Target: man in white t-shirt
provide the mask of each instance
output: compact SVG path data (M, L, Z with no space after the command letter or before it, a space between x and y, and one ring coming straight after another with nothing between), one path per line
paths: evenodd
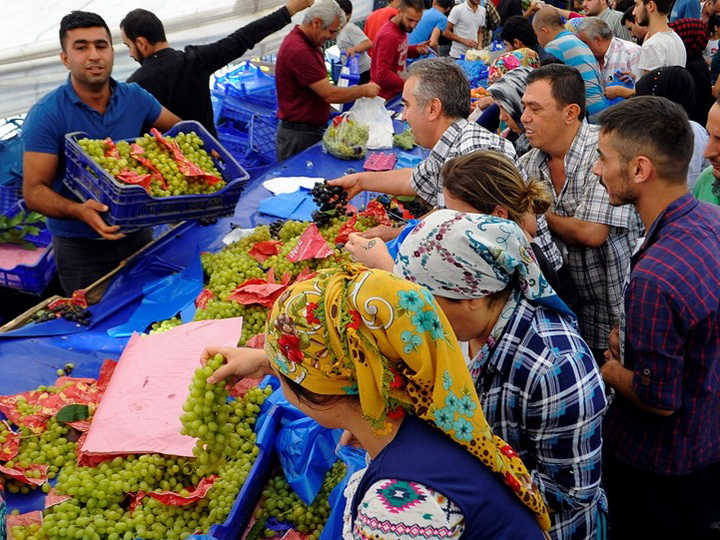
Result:
M479 48L483 46L482 41L482 30L485 26L486 8L480 5L480 0L466 0L466 1L454 7L449 14L447 26L443 34L446 38L452 41L450 52L451 57L457 59L466 53L468 49Z
M347 22L337 36L336 43L340 50L350 56L358 53L358 67L360 78L359 84L364 84L370 81L370 74L371 60L367 52L374 44L359 27L351 21L353 6L351 0L336 0L338 4L345 13L347 18Z
M668 16L673 4L673 0L635 0L635 7L633 12L637 23L648 27L647 35L642 45L640 56L639 68L642 74L655 69L662 67L675 65L685 67L686 61L686 49L681 39L668 25Z

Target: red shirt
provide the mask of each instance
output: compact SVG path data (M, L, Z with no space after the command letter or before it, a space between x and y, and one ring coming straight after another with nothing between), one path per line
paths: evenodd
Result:
M278 52L275 72L278 101L278 118L287 122L304 123L320 126L324 126L328 122L331 106L308 86L328 77L323 55L320 49L311 42L298 25L286 37L283 41Z
M404 79L401 75L405 73L408 56L413 57L417 55L416 46L408 46L407 38L408 34L392 21L388 21L377 34L374 46L375 53L372 60L371 69L371 80L377 83L381 88L379 95L385 99L389 99L401 93L404 85Z
M399 13L399 9L388 6L374 11L368 16L363 27L363 31L368 38L375 44L375 39L378 32L383 26L388 21L398 13ZM374 49L371 49L367 52L372 55Z

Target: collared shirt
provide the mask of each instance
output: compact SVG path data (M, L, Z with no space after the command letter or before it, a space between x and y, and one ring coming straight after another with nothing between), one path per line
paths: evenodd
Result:
M603 91L602 77L598 63L589 48L576 36L565 29L545 46L545 50L556 57L564 63L577 69L581 73L586 90L586 99L588 111L591 115L596 113L603 108L605 102Z
M311 85L327 77L327 73L321 49L312 42L298 25L284 39L278 51L276 67L276 85L278 101L278 118L287 122L310 124L322 128L327 124L330 113L330 105L318 94L312 90Z
M421 162L412 172L411 182L413 190L430 205L436 205L442 193L442 186L440 180L440 171L445 162L457 156L468 154L477 150L488 149L494 150L504 154L514 162L517 162L516 153L512 144L507 140L474 123L470 123L465 119L459 119L449 126L435 145L426 159Z
M696 201L688 192L670 205L653 223L642 246L633 257L631 274L624 299L625 313L625 365L633 371L632 386L640 401L652 407L674 411L669 417L645 412L617 394L608 412L604 428L605 450L612 456L634 467L666 475L683 475L720 461L720 236L720 208Z
M548 164L548 155L538 149L533 149L519 159L529 178L536 178L545 182L553 198L550 211L562 217L574 217L580 220L610 226L610 231L605 242L596 248L565 245L559 238L554 237L575 282L582 303L578 313L581 334L592 348L607 348L609 331L619 319L622 296L622 286L629 264L630 258L642 225L637 213L631 205L616 207L610 205L607 193L591 169L596 157L599 128L583 121L564 160L566 180L560 192L555 192Z
M622 23L622 19L623 13L612 9L608 7L601 12L598 17L608 24L614 36L627 41L631 41L631 35L629 31Z
M58 163L52 185L52 189L64 197L74 201L79 200L63 183L66 168L65 151L65 135L74 132L85 132L90 139L103 139L109 137L116 141L140 136L152 126L160 116L162 106L152 95L136 84L119 83L110 78L111 97L105 112L101 113L83 102L75 91L68 75L67 82L43 97L32 107L23 125L23 142L25 151L52 154L58 156ZM48 228L53 235L74 238L99 238L98 234L83 222L71 219L48 218Z
M600 484L602 452L601 423L607 405L602 378L591 353L572 322L555 311L534 305L523 298L516 296L509 299L487 345L472 362L469 368L476 378L476 386L484 414L494 433L502 438L518 452L551 509L552 528L550 534L553 539L580 539L595 538L600 510L607 510L605 496Z
M497 151L506 155L518 166L520 173L524 175L523 169L518 163L514 146L506 139L490 132L475 123L471 123L464 119L460 119L450 126L433 148L427 158L420 163L412 172L411 183L413 190L422 198L431 205L443 205L442 186L440 179L440 171L445 162L455 157L471 153L478 150L489 149ZM533 241L541 248L548 261L556 271L562 267L563 263L560 252L553 242L544 216L538 216L536 236Z
M639 62L641 47L635 43L621 39L617 37L613 37L604 56L604 63L602 67L603 84L606 85L613 81L614 76L617 71L624 72L629 72L633 74L636 81L641 75L639 68Z

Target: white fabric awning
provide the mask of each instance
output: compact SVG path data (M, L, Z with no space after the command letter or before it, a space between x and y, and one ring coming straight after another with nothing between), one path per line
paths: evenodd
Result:
M256 19L273 11L286 3L280 0L207 0L201 3L196 0L145 0L138 4L89 0L81 3L64 0L26 0L5 5L0 18L0 36L4 36L0 44L0 119L26 112L38 99L64 82L68 74L59 59L59 24L62 17L74 9L95 12L104 18L112 33L115 50L114 78L123 82L139 65L127 55L127 50L119 36L119 23L128 12L138 7L152 11L163 21L170 46L181 49L190 44L203 44L213 42ZM293 27L289 24L286 28L270 36L246 54L244 59L276 52L282 40ZM372 0L354 0L353 20L364 19L372 9ZM292 21L299 22L303 17L299 12Z

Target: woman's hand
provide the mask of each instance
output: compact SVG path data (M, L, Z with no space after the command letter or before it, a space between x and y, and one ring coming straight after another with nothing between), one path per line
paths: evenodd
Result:
M225 358L225 363L216 370L206 381L210 384L215 384L222 380L227 379L228 383L233 384L244 378L261 378L266 375L272 373L269 362L263 349L259 349L228 347L220 347L210 346L205 348L201 356L201 364L205 366L209 359L217 354L221 354Z
M352 259L370 268L377 268L391 272L394 265L394 261L385 244L380 238L365 239L356 233L351 233L344 248L352 255Z

